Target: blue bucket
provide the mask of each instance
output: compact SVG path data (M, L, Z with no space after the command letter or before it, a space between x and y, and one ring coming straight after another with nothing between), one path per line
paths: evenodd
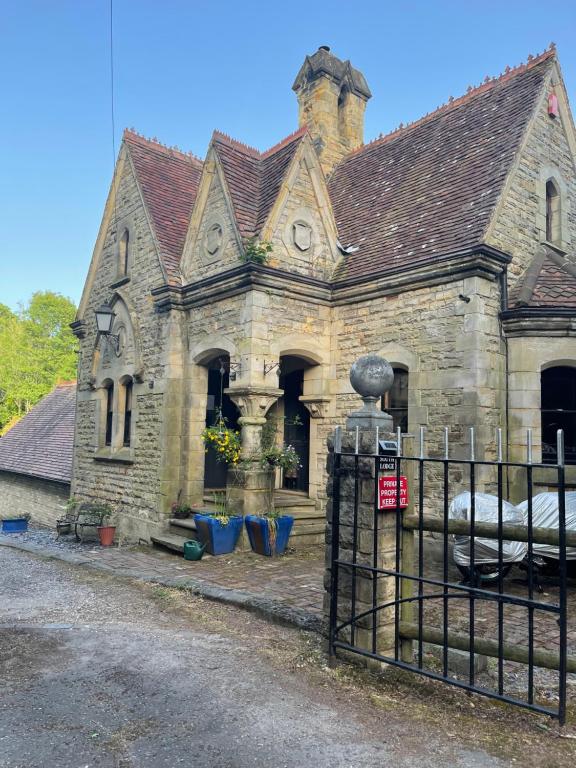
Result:
M2 520L2 533L11 533L26 532L28 529L28 520L25 518L15 518L11 519L6 519Z

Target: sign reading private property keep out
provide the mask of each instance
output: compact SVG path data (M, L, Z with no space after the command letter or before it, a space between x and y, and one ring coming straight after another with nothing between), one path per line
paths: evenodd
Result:
M378 509L387 509L400 507L404 508L408 506L408 492L407 479L404 475L400 477L400 494L399 505L397 502L397 476L380 476L378 479Z

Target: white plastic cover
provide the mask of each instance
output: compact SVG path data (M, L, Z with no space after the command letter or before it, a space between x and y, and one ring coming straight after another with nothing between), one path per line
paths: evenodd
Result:
M498 497L490 494L475 493L475 521L498 523ZM498 540L475 537L474 542L474 554L475 564L479 565L498 562ZM453 499L449 508L449 518L456 520L470 520L471 496L470 492L464 492ZM502 548L502 558L504 563L509 563L521 561L527 553L527 544L523 542L516 542L504 541ZM457 564L468 567L470 563L470 536L454 536L454 559ZM524 515L522 510L506 501L502 501L502 518L505 523L524 525Z
M532 497L532 510L533 526L538 527L558 529L559 523L558 493L545 492ZM576 492L566 492L565 497L565 518L567 531L576 531ZM555 559L559 559L559 549L555 546L540 544L533 544L533 554ZM522 511L525 525L528 525L528 500L519 503L518 508ZM576 548L566 548L566 559L576 559Z

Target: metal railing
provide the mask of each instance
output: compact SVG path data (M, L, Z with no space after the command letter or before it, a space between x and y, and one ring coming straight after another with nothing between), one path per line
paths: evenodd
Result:
M358 431L353 448L343 452L341 429L336 429L333 454L331 579L329 645L331 655L340 650L386 663L505 702L558 718L561 724L565 722L567 674L576 672L576 658L567 655L567 546L576 547L576 531L566 531L566 488L563 432L558 432L557 464L533 464L531 430L527 435L525 462L503 461L501 429L496 431L495 460L476 459L474 429L470 429L470 449L468 458L451 457L447 428L437 457L425 455L425 431L421 429L417 456L402 455L402 436L398 430L396 456L385 460L396 478L393 508L379 509L381 453L377 430L373 451L361 452ZM533 511L535 474L554 471L558 506L558 528L535 526ZM522 525L507 523L504 513L506 482L511 471L525 475L526 516ZM522 564L527 580L521 585L506 576L505 543L517 541L528 544ZM557 572L547 593L540 591L541 567L533 546L542 544L557 547ZM469 537L468 578L459 579L450 556L452 535ZM496 542L491 583L485 583L475 554L480 539ZM478 520L477 501L479 490L492 490L497 500L497 522ZM451 519L450 504L457 492L470 492L469 518L465 520ZM548 681L553 679L556 699L540 701L534 672L545 669ZM414 474L412 509L403 509L399 491L403 474ZM426 533L440 534L440 563L432 564L426 552L430 540ZM454 651L466 654L466 672L453 672L449 658ZM496 670L477 673L478 656L494 658ZM522 681L523 691L510 682L510 668ZM393 542L393 554L379 551ZM429 489L429 473L433 472L433 484Z

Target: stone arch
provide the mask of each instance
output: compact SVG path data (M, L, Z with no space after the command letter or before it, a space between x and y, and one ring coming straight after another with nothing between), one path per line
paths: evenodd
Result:
M218 356L228 356L231 358L237 354L236 346L232 340L220 334L211 334L206 336L190 349L190 361L198 365L205 365Z
M113 334L120 335L121 345L118 353L113 352L112 348L102 335L97 335L92 356L91 377L91 383L93 387L102 387L101 380L107 377L117 380L122 376L128 375L138 382L142 382L143 372L140 329L136 313L128 298L120 291L116 291L109 303L116 315L112 330Z
M326 353L309 338L311 337L301 334L284 337L271 345L271 354L279 359L282 356L289 356L298 357L304 360L310 365L322 365L328 362Z
M540 368L541 372L546 370L550 368L559 367L569 367L576 368L576 358L563 358L561 359L556 359L542 363Z

